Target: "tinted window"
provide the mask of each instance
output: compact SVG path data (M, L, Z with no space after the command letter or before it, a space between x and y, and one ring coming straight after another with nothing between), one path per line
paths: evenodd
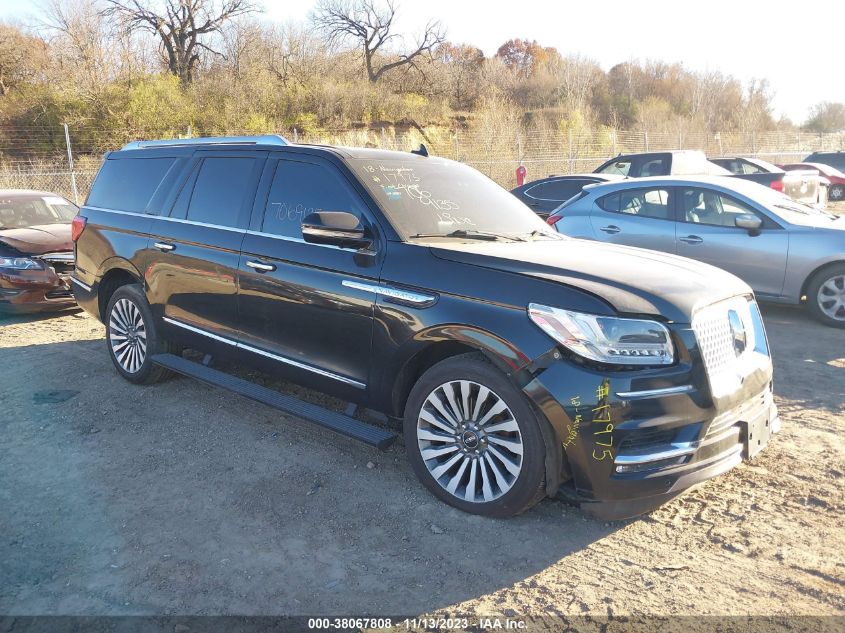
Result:
M266 205L261 231L281 236L302 238L301 224L304 217L315 211L345 211L361 216L361 206L356 197L342 179L334 170L317 164L288 160L280 160L278 162Z
M193 188L193 193L187 212L187 220L222 226L237 226L239 213L247 195L252 193L252 172L254 165L254 159L237 157L210 157L203 160Z
M756 214L754 210L735 199L717 192L700 189L681 189L680 194L680 201L682 213L682 217L685 222L714 226L735 227L735 219L738 215L747 214Z
M646 160L641 167L640 174L641 177L666 175L669 173L668 162L665 158L654 159Z
M151 198L169 170L177 160L173 158L153 158L133 159L123 158L106 160L101 167L87 200L87 205L110 209L140 213L144 211Z
M597 201L598 206L606 211L651 218L669 220L673 219L669 202L669 197L667 189L644 189L628 190L606 196Z
M77 208L65 199L54 196L44 197L24 197L16 196L5 199L0 198L0 229L23 228L33 226L65 223L69 223L77 212Z
M627 176L630 170L632 162L628 159L620 159L612 162L596 170L597 173L619 174L625 176Z
M845 153L833 154L835 153L823 153L819 154L811 155L811 160L808 159L806 162L817 162L833 166L841 170L845 169Z
M529 188L525 191L525 195L533 199L560 202L565 201L579 193L584 185L594 182L593 180L558 180L541 183Z

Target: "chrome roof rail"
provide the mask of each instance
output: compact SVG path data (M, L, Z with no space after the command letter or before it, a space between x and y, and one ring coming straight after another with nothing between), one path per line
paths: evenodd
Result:
M279 135L263 135L259 136L208 137L161 140L137 141L128 142L120 150L128 150L152 147L163 147L189 145L254 145L259 144L285 146L290 144L285 138Z

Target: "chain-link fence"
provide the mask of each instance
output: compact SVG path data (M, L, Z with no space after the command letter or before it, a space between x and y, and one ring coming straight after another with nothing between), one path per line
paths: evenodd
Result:
M550 175L589 172L605 160L620 153L682 149L699 149L712 156L721 155L756 156L774 163L797 162L813 151L845 150L845 133L815 134L798 131L775 131L741 134L668 133L652 134L603 128L576 132L571 130L514 130L503 124L490 124L477 129L445 128L403 128L386 127L302 132L296 129L276 131L294 142L370 147L407 151L424 143L431 154L450 158L472 165L506 188L514 187L517 166L525 165L530 180ZM0 188L35 189L56 192L73 200L75 186L79 201L84 200L99 166L102 152L117 149L127 141L160 137L137 130L98 130L89 128L71 129L66 141L63 129L29 128L15 131L1 130L7 140L0 147ZM224 130L215 133L233 135L256 133L242 130ZM174 133L166 136L187 136L193 131L186 127L182 134Z

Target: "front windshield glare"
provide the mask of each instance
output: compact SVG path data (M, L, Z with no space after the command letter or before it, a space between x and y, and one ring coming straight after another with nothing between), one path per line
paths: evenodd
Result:
M0 230L5 229L25 228L35 226L71 222L78 211L77 207L68 201L57 196L39 197L20 197L0 198Z
M411 156L407 159L354 159L352 166L403 238L448 236L463 237L486 234L490 237L516 237L529 235L558 236L538 216L514 196L479 172L465 165L441 158Z

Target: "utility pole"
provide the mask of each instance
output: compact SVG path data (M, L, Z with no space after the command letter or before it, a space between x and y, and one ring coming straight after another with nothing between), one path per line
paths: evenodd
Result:
M67 123L63 123L64 131L71 179L71 183L75 204L79 206L79 200L73 160L69 136L69 132Z

